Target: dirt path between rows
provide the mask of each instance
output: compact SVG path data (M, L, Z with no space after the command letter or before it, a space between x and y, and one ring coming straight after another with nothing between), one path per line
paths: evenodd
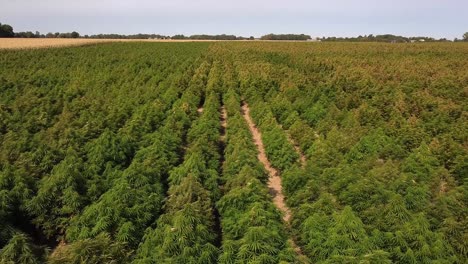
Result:
M304 168L306 165L306 158L304 154L297 143L294 141L288 131L284 130L283 126L280 123L279 125L285 132L288 140L293 146L296 152L299 156L299 160L302 168Z
M288 140L293 146L296 152L299 156L299 160L302 167L303 169L306 165L306 158L304 154L303 153L300 148L291 137L289 134L290 133L286 133Z
M219 145L220 163L221 167L219 167L223 170L224 169L225 159L224 153L226 145L226 139L227 117L227 113L225 109L224 105L220 108L221 113L219 119L220 123L219 132L220 137L219 140ZM218 234L217 238L217 242L216 246L221 247L223 239L223 234L221 224L221 217L217 207L214 208L215 222L215 231L216 229ZM218 187L223 193L224 191L224 187L222 183L218 181Z
M259 161L263 164L269 175L269 180L268 185L270 192L273 196L273 200L276 207L281 210L284 214L283 220L288 223L290 219L291 215L289 208L286 205L284 201L284 196L282 192L282 186L281 179L277 170L273 168L267 157L261 136L261 132L257 128L250 115L250 110L247 103L242 104L243 115L248 124L251 133L255 144L258 150L258 157Z
M270 192L273 197L273 203L278 209L284 213L283 219L289 227L290 224L291 212L285 203L285 198L282 192L282 183L281 178L277 170L273 168L270 162L267 157L260 132L253 121L250 115L250 109L247 103L243 103L242 108L243 115L246 121L247 122L255 144L258 150L258 158L268 172L269 178L268 185ZM305 258L302 253L301 249L297 246L293 239L289 239L290 243L298 255Z
M221 108L221 130L222 128L221 135L221 141L225 142L225 138L227 123L227 112L224 106L224 104Z

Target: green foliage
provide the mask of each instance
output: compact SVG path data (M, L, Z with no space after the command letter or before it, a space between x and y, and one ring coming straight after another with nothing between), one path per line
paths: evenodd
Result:
M208 43L114 43L55 49L2 51L0 57L0 256L2 263L41 263L47 260L54 263L301 263L289 240L293 238L306 256L316 263L466 263L468 258L467 219L468 131L466 93L467 46L462 43L429 43L422 45L371 43L226 42ZM267 185L268 177L257 157L257 149L241 112L241 103L248 103L252 117L260 132L269 162L281 173L284 195L292 214L290 225L284 225L280 211L273 204ZM221 126L221 98L227 113L226 134ZM301 165L296 147L306 156L305 166Z
M86 239L75 242L71 244L60 244L52 253L49 257L47 262L53 264L68 263L72 264L89 263L97 264L100 263L128 263L131 259L131 252L125 251L125 243L113 242L110 236L105 233L101 233L93 239Z
M221 253L219 257L219 263L280 263L281 261L294 262L296 257L294 252L288 243L279 212L274 206L265 185L262 181L265 176L263 169L256 158L256 153L251 138L247 125L240 114L240 103L238 97L234 91L230 90L225 96L224 100L228 114L227 137L225 152L224 176L226 181L224 187L225 193L217 203L217 207L221 216L221 227L223 231L223 239Z
M133 248L137 246L145 230L159 215L165 195L165 183L171 169L179 162L181 145L187 128L196 114L196 107L200 99L200 86L188 87L207 71L198 58L208 45L164 45L147 45L139 43L136 48L126 45L111 44L107 45L30 51L14 51L2 53L0 63L2 69L8 69L0 73L0 117L0 143L2 147L0 154L0 219L2 226L0 233L0 248L5 247L12 239L19 230L34 233L35 240L22 243L31 248L58 240L67 239L66 243L72 242L67 254L80 248L80 243L103 248L119 244L114 251L130 256ZM98 249L87 252L86 259L98 263L103 262ZM33 250L32 260L40 260L46 254L41 251ZM104 245L94 245L103 232L107 233ZM67 256L69 262L81 262L80 257Z
M0 22L0 38L13 37L14 37L15 33L13 31L13 27L7 24L3 24L3 26Z
M364 259L365 255L371 251L371 244L365 230L362 222L353 212L351 208L347 206L339 213L334 214L331 218L325 215L315 214L307 219L303 224L305 229L310 231L303 237L310 242L304 247L316 261L320 261L329 260L334 263L341 259L354 258L355 260L360 259Z
M217 199L219 193L217 180L218 182L219 155L216 148L219 137L219 122L212 122L213 117L219 116L219 103L216 94L210 93L205 101L203 115L193 123L187 134L188 146L183 163L171 171L169 179L170 186L164 208L165 213L159 217L154 229L148 229L137 253L135 263L156 263L160 261L164 263L215 263L218 256L218 248L214 245L218 235L214 232L215 227L214 204L211 198Z
M138 151L130 166L122 173L121 177L112 181L112 187L103 194L96 202L85 208L81 214L73 218L67 233L67 239L74 241L75 240L91 238L103 232L107 232L119 242L125 242L134 247L139 243L145 229L158 214L162 206L164 195L163 181L178 160L175 152L181 140L175 135L164 134L164 126L161 134L157 134L153 139L153 144ZM172 126L170 121L165 125Z
M208 196L208 192L197 181L193 176L186 176L179 185L171 187L169 191L169 198L167 202L166 213L159 218L156 229L148 231L138 251L136 263L155 263L159 261L166 263L215 263L218 253L218 249L212 244L216 236L212 231L214 224L211 202Z
M68 150L66 158L53 168L50 176L43 177L39 185L39 191L36 196L31 199L27 204L28 211L37 217L34 220L35 224L41 226L47 236L51 237L57 234L63 234L64 230L67 226L71 215L79 213L83 206L86 200L86 179L84 173L83 162L73 150Z
M299 156L294 149L284 132L279 126L275 118L266 104L259 102L255 102L256 107L253 108L252 112L252 116L258 125L262 134L262 140L264 144L266 152L273 166L274 167L280 170L284 170L288 168L293 164L298 163Z
M348 43L323 45L294 43L258 44L241 44L223 43L216 46L215 56L234 61L238 69L239 91L250 107L252 115L261 132L268 157L273 166L280 169L287 201L293 212L292 230L310 258L318 260L314 252L324 245L331 227L328 223L334 221L333 213L341 212L349 206L359 218L366 236L377 245L363 250L364 240L352 245L341 254L323 253L323 262L343 263L372 262L417 262L464 262L466 258L466 245L461 226L465 223L466 211L464 189L467 153L463 146L467 137L464 95L462 91L466 85L464 70L447 66L451 63L467 66L459 55L466 52L466 46L453 46L446 44L431 44L415 47L380 44L352 44ZM306 168L300 168L289 159L288 151L279 151L285 146L291 150L292 144L284 140L284 132L289 134L308 159ZM420 226L427 222L433 234L418 234L425 238L427 245L419 246L409 235L415 230L407 230L409 223ZM440 236L441 240L435 243L444 248L446 255L428 254L428 246L431 252L439 252L437 247L432 249L432 236ZM229 175L234 176L243 168L239 162ZM245 160L249 157L240 150L235 154ZM393 241L400 241L398 246L394 248ZM325 212L318 215L317 210ZM238 144L245 144L237 139Z
M43 249L39 248L33 244L31 242L27 235L20 233L15 233L8 242L0 251L0 262L7 264L19 263L32 264L41 263L41 260L36 257L39 254L44 253Z

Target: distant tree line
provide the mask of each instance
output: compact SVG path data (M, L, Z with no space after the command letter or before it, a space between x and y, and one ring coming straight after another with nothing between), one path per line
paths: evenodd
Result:
M19 38L79 38L80 34L76 31L64 33L56 32L57 33L52 33L50 32L46 34L41 34L41 33L37 31L34 33L30 31L26 31L28 32L20 32L14 33L14 37Z
M252 36L248 38L240 36L221 34L223 35L210 35L204 34L187 36L179 34L172 36L168 36L156 34L139 34L131 35L109 34L101 34L97 35L90 35L92 36L85 35L84 38L92 38L115 39L168 39L179 40L183 39L190 40L252 40L255 38Z
M454 41L457 42L461 42L465 41L463 42L468 42L468 32L465 32L463 35L462 39L455 38Z
M50 32L46 34L41 34L38 30L34 33L30 31L15 33L12 26L0 23L0 38L10 38L14 37L19 38L82 38L105 39L170 39L177 40L181 39L194 40L254 40L254 36L246 37L222 34L220 35L212 35L202 34L187 36L180 34L172 36L168 36L157 34L134 34L130 35L118 34L108 34L86 35L82 36L76 31L65 33L58 32L54 33ZM377 35L370 34L356 37L324 37L317 39L321 41L332 42L394 42L398 43L415 42L443 42L450 41L445 38L437 39L430 37L405 37L391 34ZM310 35L300 34L266 34L259 39L264 40L289 40L304 41L312 39ZM468 41L468 32L463 34L462 39L455 38L454 42L464 41Z
M168 39L171 37L158 34L135 34L131 35L113 34L98 34L96 35L86 35L82 36L85 38L104 39Z
M269 35L265 35L260 38L262 40L300 40L305 41L311 39L311 37L310 35L300 34L267 34Z
M377 35L369 34L371 35L361 35L357 37L324 37L320 39L321 41L334 42L392 42L397 43L418 42L443 42L450 41L445 38L437 39L430 37L418 36L420 37L405 37L391 34Z
M254 40L253 36L248 37L250 38L239 36L222 34L220 35L205 35L207 34L195 35L187 36L178 34L171 37L169 38L174 39L184 39L191 40L189 39L196 40Z
M10 25L4 24L2 25L0 22L0 37L4 38L5 37L13 37L14 35L13 29Z

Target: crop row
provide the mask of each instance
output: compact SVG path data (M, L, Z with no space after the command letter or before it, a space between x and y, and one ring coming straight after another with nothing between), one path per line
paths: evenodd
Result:
M445 63L439 62L428 47L418 47L410 53L382 45L384 57L365 50L364 46L372 50L374 45L349 45L350 51L314 46L317 50L291 45L270 45L268 49L258 53L252 53L252 47L226 45L219 54L236 52L236 63L245 97L250 100L253 116L257 119L262 133L271 133L276 119L300 146L309 159L305 169L284 162L283 156L267 151L270 161L283 170L283 185L293 216L293 229L303 250L314 262L335 261L400 262L404 263L437 261L461 262L466 259L467 245L464 238L467 212L463 201L466 155L463 145L466 138L466 116L462 113L466 104L457 97L466 81L466 74L448 63L461 63L453 51L436 50ZM283 145L285 136L277 136L276 145ZM269 121L268 127L261 127L266 117ZM383 69L399 73L382 74ZM437 73L427 66L432 65L437 68ZM332 53L343 56L326 57Z
M199 94L206 81L203 76L197 77L197 72L207 68L196 59L206 45L180 45L176 53L170 52L174 47L162 46L157 49L143 44L139 50L128 53L128 46L110 44L102 47L89 47L16 52L9 52L2 63L7 66L0 77L2 93L1 108L4 125L0 135L2 143L0 185L3 205L0 209L0 218L4 227L1 231L2 261L24 259L33 262L47 257L43 246L52 246L61 241L48 260L60 262L83 257L84 252L77 252L87 247L125 255L138 245L145 229L158 217L165 195L165 182L171 169L178 164L187 127L195 117L198 104L191 99L193 93ZM98 254L94 254L89 258L98 258ZM23 60L30 56L29 62Z
M221 217L221 224L223 232L222 254L220 258L220 263L246 263L250 262L269 263L279 263L283 262L290 263L295 261L296 254L289 243L287 237L279 210L273 204L266 184L267 176L262 166L257 159L257 151L252 141L252 137L245 121L240 112L240 97L234 90L230 89L224 94L224 101L228 117L225 156L225 162L223 168L224 194L217 204Z

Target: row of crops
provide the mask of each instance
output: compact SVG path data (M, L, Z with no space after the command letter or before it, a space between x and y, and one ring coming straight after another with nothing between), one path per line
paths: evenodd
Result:
M40 50L4 51L0 54L0 236L0 263L415 263L465 263L468 258L468 122L467 118L468 46L462 43L412 45L356 43L215 43L113 43L80 47ZM275 207L267 186L268 175L257 157L257 150L240 108L243 103L249 103L252 118L261 132L268 160L281 174L286 202L292 214L290 223L283 223L282 212ZM305 165L301 163L294 143L306 158ZM225 125L221 120L224 110L227 116ZM300 247L302 254L296 253L295 244Z
M306 255L314 262L355 263L359 262L372 263L462 263L467 260L468 248L468 181L468 151L467 147L468 131L467 108L468 66L466 45L441 45L401 46L366 44L304 45L296 44L271 44L252 51L252 45L217 45L217 55L235 54L241 92L252 107L252 115L262 131L267 154L272 164L282 171L283 187L293 216L292 224L294 235ZM304 169L298 164L297 156L284 134L289 134L307 157L307 164Z

